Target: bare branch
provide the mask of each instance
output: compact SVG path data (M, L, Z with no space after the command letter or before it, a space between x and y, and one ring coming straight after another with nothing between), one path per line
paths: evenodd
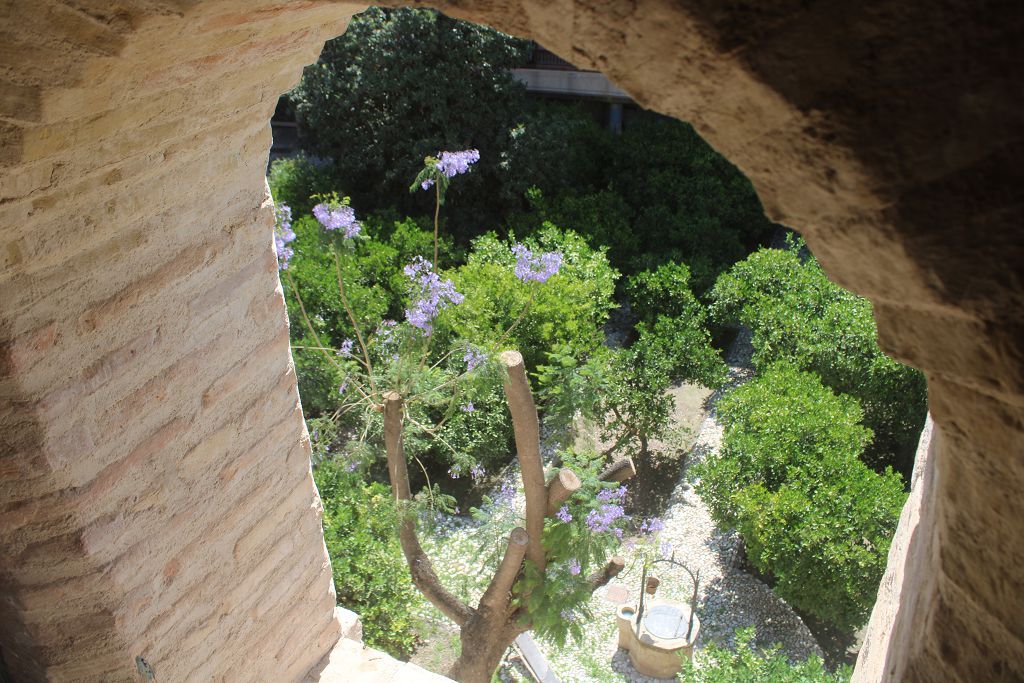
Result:
M563 468L552 478L547 487L547 503L546 516L553 516L560 506L572 496L581 486L581 482L578 476L569 469Z
M625 562L623 558L619 556L613 556L609 561L602 571L592 574L588 579L590 586L591 592L607 584L613 578L623 571L625 566Z
M621 482L636 475L636 470L631 457L627 457L614 461L605 468L599 476L600 480L611 482Z
M529 535L526 530L517 526L510 534L508 546L501 562L489 585L479 603L480 608L500 612L507 604L508 598L523 561L529 541Z
M415 528L415 519L405 510L401 510L399 533L400 542L415 585L428 600L460 627L469 621L473 613L472 609L443 587L433 568L429 558L420 545ZM411 496L407 466L402 439L402 397L394 392L384 394L384 432L389 474L393 493L397 501L404 502L411 500Z
M546 557L542 544L545 514L547 509L547 493L540 451L540 435L538 415L526 374L524 360L518 351L504 351L500 357L509 372L504 387L513 422L515 439L526 501L526 529L529 535L526 557L535 565L542 576L546 565Z

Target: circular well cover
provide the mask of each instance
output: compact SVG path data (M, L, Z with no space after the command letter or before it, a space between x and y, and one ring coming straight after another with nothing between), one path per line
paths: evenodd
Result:
M658 605L651 609L643 618L644 627L648 632L658 638L667 639L684 638L688 627L689 612L673 605Z

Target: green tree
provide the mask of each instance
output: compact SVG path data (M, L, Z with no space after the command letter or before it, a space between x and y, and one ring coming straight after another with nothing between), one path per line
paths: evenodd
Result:
M753 332L754 362L759 369L783 359L802 369L815 372L827 386L857 398L864 412L864 423L874 432L874 440L865 451L865 462L879 470L890 464L907 476L911 470L918 437L927 412L926 385L923 374L886 356L879 347L870 302L845 290L830 281L814 258L801 258L800 243L787 250L761 249L721 276L711 293L713 315L722 323L747 325Z
M310 154L332 159L336 187L344 187L362 214L395 205L402 213L414 214L432 209L432 197L407 193L408 181L421 169L423 158L445 149L479 148L482 157L474 172L451 191L460 198L447 212L458 236L482 226L497 228L509 197L504 185L508 173L500 164L525 101L522 86L512 79L510 69L522 63L527 54L527 43L482 26L456 20L427 9L390 9L373 7L354 17L344 35L327 42L318 62L305 70L301 82L289 95L295 106L304 146Z

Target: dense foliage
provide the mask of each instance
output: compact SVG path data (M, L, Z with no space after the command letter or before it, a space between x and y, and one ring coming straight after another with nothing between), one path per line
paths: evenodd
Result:
M871 432L860 424L861 412L855 398L834 394L813 375L783 363L767 366L757 378L727 394L717 405L725 429L721 451L706 460L695 469L700 493L718 524L737 529L746 543L748 558L760 570L776 578L775 590L793 605L847 630L862 626L874 601L900 511L906 498L900 477L890 469L876 474L859 459Z
M536 368L542 363L548 350L556 346L565 346L577 355L591 352L603 342L602 325L615 304L612 298L618 273L610 267L603 249L593 249L577 234L547 224L523 243L540 251L554 251L562 254L562 267L542 288L518 280L514 269L516 258L509 247L517 242L512 238L504 242L491 233L475 239L467 263L450 273L456 288L467 297L464 303L443 313L438 320L438 334L452 334L478 346L489 346L500 341L506 348L515 348L521 352L528 368Z
M339 604L360 614L363 627L364 640L369 646L379 648L400 656L408 656L414 649L418 640L413 627L413 608L423 600L414 588L395 533L397 514L389 488L381 483L364 481L360 475L346 470L341 462L325 458L313 472L324 506L323 521L324 535L332 566Z
M569 226L608 248L614 265L625 273L634 273L672 261L687 263L693 275L691 285L698 294L703 294L721 273L768 237L772 228L748 179L697 135L690 125L648 114L634 119L621 136L609 136L605 144L595 148L601 163L584 162L586 168L597 167L601 174L592 182L579 186L540 187L544 196L533 203L542 216L558 224ZM585 126L566 130L589 140L593 135Z
M720 278L711 293L713 313L722 321L746 325L753 331L754 361L759 369L778 360L785 360L800 368L817 373L824 385L857 398L864 412L864 424L874 432L874 439L864 452L865 461L879 470L890 464L908 476L927 409L925 379L921 372L900 364L884 354L879 347L870 303L830 282L814 258L802 258L799 243L786 250L762 249L740 262Z
M729 650L710 642L697 656L699 661L686 662L680 676L681 683L844 683L850 679L852 673L847 666L835 672L828 671L819 657L813 655L803 662L791 663L777 647L759 651L754 645L756 633L752 627L737 631L735 650Z
M528 44L489 28L449 18L429 9L373 7L354 17L344 35L327 42L318 62L305 70L300 84L290 94L300 122L300 132L309 153L331 161L332 189L343 186L363 214L394 206L404 213L425 212L433 207L424 195L411 195L405 190L426 157L444 149L478 148L482 156L478 168L453 191L459 199L449 213L455 226L497 228L502 210L507 210L506 172L500 163L525 102L521 86L513 79L509 70L525 61Z
M675 401L665 390L674 382L690 382L712 388L720 386L726 377L726 367L706 328L706 311L689 289L689 271L684 264L668 263L653 271L645 271L629 279L627 290L638 314L633 344L626 348L597 347L583 356L564 346L554 346L547 356L547 363L539 368L539 383L549 425L563 430L571 428L578 415L601 426L603 437L612 443L607 452L647 453L650 439L665 438Z

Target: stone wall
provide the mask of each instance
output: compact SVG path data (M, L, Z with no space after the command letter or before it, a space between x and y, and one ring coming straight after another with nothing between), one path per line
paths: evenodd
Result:
M270 136L268 122L279 94L296 82L302 65L315 59L324 40L343 31L351 8L303 3L293 11L260 4L214 2L190 10L186 2L91 3L17 2L3 21L0 177L0 451L0 586L0 646L14 680L137 681L135 656L144 657L160 681L299 680L338 638L332 578L320 527L320 504L311 478L308 447L288 345L285 307L271 246L272 214L264 178Z
M0 580L0 649L17 680L133 680L137 655L146 658L161 680L297 680L330 648L337 635L329 568L324 550L270 238L272 219L263 179L272 109L327 38L341 33L356 5L317 0L13 0L0 9ZM935 435L921 506L889 562L903 590L883 594L858 671L861 680L935 681L1014 680L1024 677L1024 463L1024 354L1021 350L1024 250L1021 238L1023 14L1012 4L968 0L891 2L654 0L470 0L438 4L449 13L530 37L583 68L598 68L643 105L686 120L751 177L771 217L800 229L835 280L873 299L885 349L928 372Z

